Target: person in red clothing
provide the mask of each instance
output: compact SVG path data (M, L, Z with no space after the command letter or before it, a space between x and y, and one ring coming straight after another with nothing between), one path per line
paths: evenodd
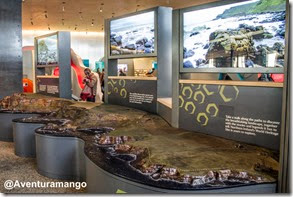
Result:
M97 77L91 71L89 68L87 68L84 70L85 78L83 80L83 84L85 84L85 85L82 91L80 96L83 101L95 102L96 93L97 89Z

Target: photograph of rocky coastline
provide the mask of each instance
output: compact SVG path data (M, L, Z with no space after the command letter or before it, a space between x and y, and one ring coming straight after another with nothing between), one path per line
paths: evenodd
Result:
M58 62L57 58L58 60L57 43L57 35L53 35L48 37L38 39L37 42L38 46L37 63L39 65L44 65L57 64Z
M199 10L187 12L183 14L184 32L183 68L207 68L224 67L243 68L266 67L284 67L285 41L286 0L249 0L251 1L240 2Z
M112 56L119 55L124 55L129 54L127 55L138 54L150 54L155 52L155 41L154 18L155 14L152 10L151 12L149 12L128 17L111 21L110 28L110 36L111 54Z

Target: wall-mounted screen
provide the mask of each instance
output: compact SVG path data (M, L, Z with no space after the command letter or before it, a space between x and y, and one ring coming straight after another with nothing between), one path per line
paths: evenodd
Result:
M207 68L207 70L213 68L283 68L284 64L285 46L285 36L286 0L251 0L247 1L237 2L223 5L218 5L209 8L188 10L183 13L183 68Z
M58 62L58 58L57 45L58 39L57 34L46 37L40 38L37 39L37 65L50 65L57 64Z
M151 11L149 12L143 13L123 18L110 21L110 56L125 55L133 55L150 54L155 53L155 11Z

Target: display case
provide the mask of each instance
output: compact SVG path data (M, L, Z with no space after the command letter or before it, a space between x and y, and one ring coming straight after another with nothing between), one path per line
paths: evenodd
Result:
M38 37L35 38L35 54L36 88L36 92L39 93L52 96L71 99L71 71L70 64L71 66L70 45L70 32L56 32L54 33Z
M105 35L109 35L105 37L105 69L106 73L105 82L105 102L127 106L148 111L153 113L157 113L157 98L163 98L167 97L171 98L172 92L171 82L172 38L172 8L164 7L158 7L137 12L123 16L110 19L105 21ZM144 74L145 71L153 68L157 74L151 77ZM118 71L118 67L125 71L127 76L117 76ZM143 59L146 59L150 67L143 67ZM131 64L139 64L139 67L129 69ZM154 66L154 61L157 66Z

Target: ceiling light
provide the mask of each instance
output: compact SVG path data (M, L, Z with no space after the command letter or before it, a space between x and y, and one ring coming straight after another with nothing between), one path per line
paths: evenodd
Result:
M82 13L83 12L79 12L80 16L80 20L83 20Z
M100 12L103 12L103 9L104 3L101 3Z
M45 18L48 18L47 11L43 12L45 13Z
M51 30L49 26L48 25L48 30Z
M31 17L30 21L31 19L31 25L35 25L33 23L33 19Z
M63 13L65 10L65 2L62 2L63 5L62 8Z

